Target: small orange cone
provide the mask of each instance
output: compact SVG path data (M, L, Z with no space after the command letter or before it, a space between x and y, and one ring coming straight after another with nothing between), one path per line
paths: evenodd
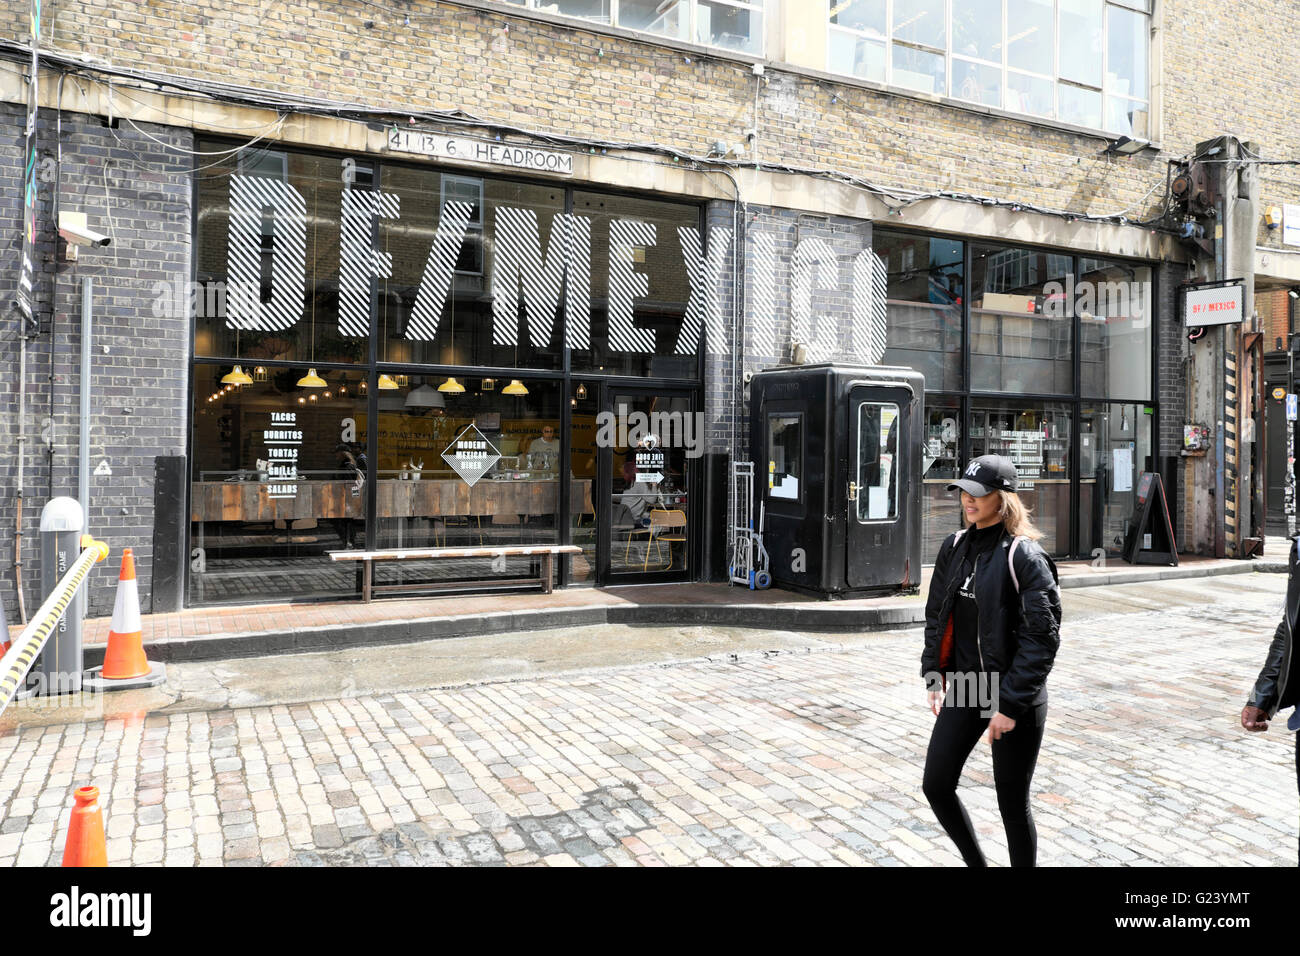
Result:
M77 789L74 794L76 802L72 812L62 863L62 867L107 867L105 835L102 813L98 803L98 787L86 786Z
M138 590L132 549L128 548L124 550L118 586L101 676L106 679L122 679L142 677L151 671L142 646L142 630Z

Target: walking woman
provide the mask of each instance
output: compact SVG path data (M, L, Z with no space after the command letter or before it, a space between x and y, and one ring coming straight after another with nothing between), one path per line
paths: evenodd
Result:
M996 791L1013 867L1035 865L1036 835L1029 804L1031 780L1044 733L1047 705L1045 683L1059 643L1060 599L1054 563L1036 542L1040 537L1017 493L1017 471L1007 457L989 455L971 460L962 477L947 488L959 490L966 527L945 539L937 556L927 600L925 638L921 669L936 718L927 754L923 790L935 814L969 866L987 866L969 817L955 792L964 764L987 727L991 747Z

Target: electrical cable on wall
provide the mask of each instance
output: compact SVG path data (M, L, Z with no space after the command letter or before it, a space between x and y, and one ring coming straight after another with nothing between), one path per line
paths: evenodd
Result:
M751 168L753 164L692 154L666 144L623 142L540 132L502 122L479 118L460 110L397 110L284 94L274 94L237 88L227 84L89 64L63 54L47 55L47 60L70 72L105 75L203 95L234 104L286 113L290 111L365 122L402 120L431 122L527 137L536 142L604 152L617 151L652 153L698 168ZM918 190L882 185L840 171L764 162L763 169L835 181L865 190L885 202L894 215L911 205L928 199L943 199L1031 212L1074 221L1112 222L1157 228L1161 217L1131 220L1122 215L1136 203L1116 213L1096 214L1055 209L1034 204L947 190ZM195 155L232 155L250 147L280 129L289 116L281 115L270 130L239 147L204 154L148 137L166 148ZM23 53L22 45L0 40L0 55L13 59ZM144 135L149 136L132 121L131 125ZM1280 165L1287 161L1262 161Z

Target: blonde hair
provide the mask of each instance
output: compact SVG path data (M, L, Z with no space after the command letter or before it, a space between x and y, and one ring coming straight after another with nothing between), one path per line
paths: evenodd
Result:
M994 491L1001 499L998 513L1008 534L1015 536L1023 536L1036 541L1044 536L1042 531L1035 527L1030 518L1030 512L1015 492Z

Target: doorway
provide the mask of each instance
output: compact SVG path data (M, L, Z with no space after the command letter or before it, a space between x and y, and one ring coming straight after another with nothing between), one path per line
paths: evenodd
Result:
M697 557L696 465L703 447L702 418L696 413L697 396L694 390L602 383L591 428L574 428L574 457L593 456L597 467L593 491L594 528L583 532L580 522L575 523L573 541L584 548L583 558L594 563L596 584L658 583L693 579ZM586 387L589 399L596 387L593 382Z

